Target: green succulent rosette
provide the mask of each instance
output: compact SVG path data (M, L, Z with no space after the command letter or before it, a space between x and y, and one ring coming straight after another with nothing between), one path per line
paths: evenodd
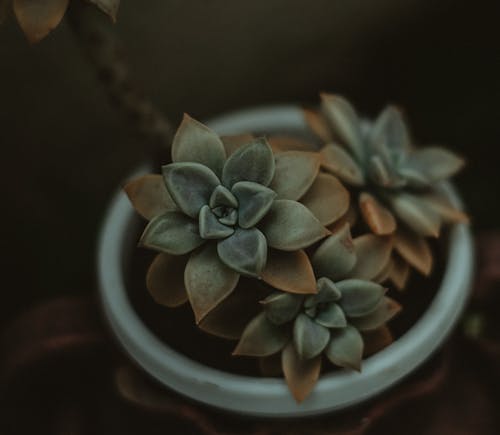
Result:
M172 162L162 167L162 175L146 175L127 183L125 190L137 211L149 221L140 240L140 245L160 252L151 265L146 278L147 287L157 302L170 306L176 306L190 300L198 324L222 302L228 300L242 278L257 278L255 286L261 286L260 280L286 292L307 293L316 290L310 288L314 278L312 267L304 249L331 233L325 226L337 221L348 210L349 194L335 176L320 172L320 157L318 153L301 151L290 151L274 154L266 139L246 135L222 138L202 124L186 115L175 136L172 147ZM327 201L334 194L337 201Z
M321 108L320 112L304 110L305 118L311 128L325 145L321 150L322 169L335 175L359 194L354 202L356 206L350 216L352 225L354 214L360 214L366 224L375 235L393 235L396 254L391 260L389 276L398 288L404 288L407 279L410 265L426 276L431 272L433 257L426 237L438 237L443 224L467 221L467 216L455 207L439 189L439 183L457 173L464 166L464 161L448 150L437 146L418 148L413 146L409 131L401 113L396 107L389 106L382 111L374 122L360 119L352 105L341 96L324 93L321 97Z
M387 290L381 285L368 279L353 278L368 271L367 259L357 257L348 226L325 240L313 256L313 264L317 273L316 294L304 295L275 292L262 300L263 310L248 323L234 352L237 355L272 358L280 357L281 370L295 399L300 402L310 394L320 375L323 354L333 365L360 371L363 354L375 352L391 343L392 337L385 325L402 309L398 303L385 295ZM378 272L372 267L371 274ZM365 340L368 345L365 351Z

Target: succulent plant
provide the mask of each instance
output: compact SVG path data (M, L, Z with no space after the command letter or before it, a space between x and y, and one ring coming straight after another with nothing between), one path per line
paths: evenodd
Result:
M319 376L323 353L334 365L360 371L365 339L371 341L369 350L371 354L378 342L372 341L381 334L386 338L382 341L383 347L390 343L391 337L384 328L386 323L398 313L401 307L398 303L385 295L387 289L375 282L353 277L366 275L369 268L364 260L356 256L348 225L326 239L313 255L313 264L319 278L316 283L317 293L310 295L293 294L277 291L262 300L263 311L249 321L233 354L260 357L267 357L281 353L281 367L292 394L300 402L311 392ZM379 272L372 267L371 275Z
M399 110L392 106L385 108L373 123L361 119L348 101L337 95L323 94L320 113L308 110L303 111L310 127L326 145L321 149L322 169L334 174L346 184L352 186L351 191L358 191L357 210L370 230L377 235L394 235L394 246L397 253L390 261L387 274L398 287L403 287L408 276L408 263L422 273L428 275L432 266L432 253L425 237L439 237L442 224L467 221L467 216L455 207L440 190L439 182L452 176L463 167L464 161L452 153L440 147L413 148L408 129Z
M292 293L315 293L313 270L304 249L331 233L324 227L344 215L349 203L349 194L334 175L319 173L320 159L318 153L293 151L274 154L266 139L245 135L222 139L207 127L186 115L175 136L172 147L172 163L162 166L162 175L146 175L127 183L125 190L137 211L150 221L142 234L140 245L160 252L151 265L146 278L148 288L157 301L168 306L177 306L189 299L198 322L230 295L237 286L240 276L259 278L275 288ZM178 274L179 269L184 270L184 280L171 277Z
M8 14L8 10L12 6L14 13L21 28L30 42L33 43L38 42L48 35L49 32L59 25L69 5L69 0L0 0L0 25ZM114 21L116 21L116 15L120 4L120 0L86 0L93 4L110 17Z

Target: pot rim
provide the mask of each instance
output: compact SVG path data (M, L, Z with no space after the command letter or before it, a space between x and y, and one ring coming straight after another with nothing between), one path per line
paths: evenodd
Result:
M115 194L105 216L97 246L97 264L100 299L107 321L119 342L129 356L150 375L164 385L183 395L214 407L242 414L264 417L303 417L335 411L366 400L394 385L421 364L440 346L456 324L466 304L473 275L474 251L470 228L465 224L456 224L450 229L448 260L439 290L423 315L407 332L388 347L364 360L361 374L344 369L321 376L313 392L303 403L296 404L283 379L245 376L225 372L206 366L179 353L160 340L145 326L128 299L124 281L125 255L134 243L130 238L137 218L123 190ZM295 106L268 106L240 111L214 119L206 124L222 135L234 134L244 131L287 129L307 131L299 108ZM462 207L460 198L450 184L444 182L443 189L455 205ZM143 167L133 175L147 173L149 168Z

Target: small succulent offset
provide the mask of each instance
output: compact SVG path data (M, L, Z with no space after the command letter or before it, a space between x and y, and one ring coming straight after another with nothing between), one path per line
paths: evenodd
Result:
M289 387L296 400L300 402L308 396L318 380L322 363L321 355L324 354L334 365L360 371L364 348L364 339L362 334L380 329L398 313L401 307L398 303L383 294L387 291L380 284L364 280L348 279L335 283L328 278L322 277L317 282L318 294L306 296L280 292L273 293L262 301L264 311L253 319L247 326L235 351L235 355L244 355L265 357L281 352L281 360L282 370Z
M238 137L221 140L219 136L205 126L186 115L175 136L172 148L172 163L162 166L162 175L146 175L128 183L125 189L137 211L149 220L141 238L140 245L160 252L148 272L147 281L148 287L157 300L166 300L165 305L175 306L189 299L198 322L234 291L241 276L259 278L279 289L299 293L310 291L309 284L314 278L311 265L303 249L323 238L330 233L310 209L296 199L303 196L313 211L319 201L314 187L325 180L319 177L319 156L312 153L295 153L275 157L265 138ZM348 194L335 177L327 176L327 188L346 193L344 200L334 208L318 209L319 219L329 222L343 214L348 206ZM184 269L184 283L178 282L176 291L172 289L168 271L178 276L178 268ZM293 178L290 171L298 164L299 168ZM292 283L293 274L299 274L299 278ZM297 269L290 274L291 267Z
M432 266L432 254L425 237L439 237L442 224L467 221L467 216L455 207L439 189L439 182L452 176L463 167L464 161L449 151L440 147L413 148L409 131L399 110L391 105L385 108L374 122L361 120L350 103L341 96L324 93L321 97L321 112L305 110L304 115L310 127L326 144L321 151L323 169L334 174L345 183L360 193L357 199L358 209L364 221L375 235L394 235L394 246L398 254L393 261L394 281L398 287L404 287L408 275L408 263L425 275L429 274Z

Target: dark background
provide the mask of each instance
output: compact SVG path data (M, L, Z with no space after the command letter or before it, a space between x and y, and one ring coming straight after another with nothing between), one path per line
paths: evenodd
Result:
M149 0L145 2L122 0L115 31L123 38L136 82L176 123L184 111L202 119L237 108L270 103L316 103L319 90L341 93L352 99L364 114L372 115L390 101L405 107L416 137L421 143L443 143L468 158L468 167L457 180L477 230L498 227L499 208L500 86L500 34L498 1L390 0L371 2L364 0L272 0L249 2L218 0ZM91 65L82 54L66 21L38 45L30 46L12 18L0 28L0 123L2 207L1 215L3 292L0 307L1 325L34 303L57 295L94 292L95 237L109 197L147 150L122 115L111 107Z

